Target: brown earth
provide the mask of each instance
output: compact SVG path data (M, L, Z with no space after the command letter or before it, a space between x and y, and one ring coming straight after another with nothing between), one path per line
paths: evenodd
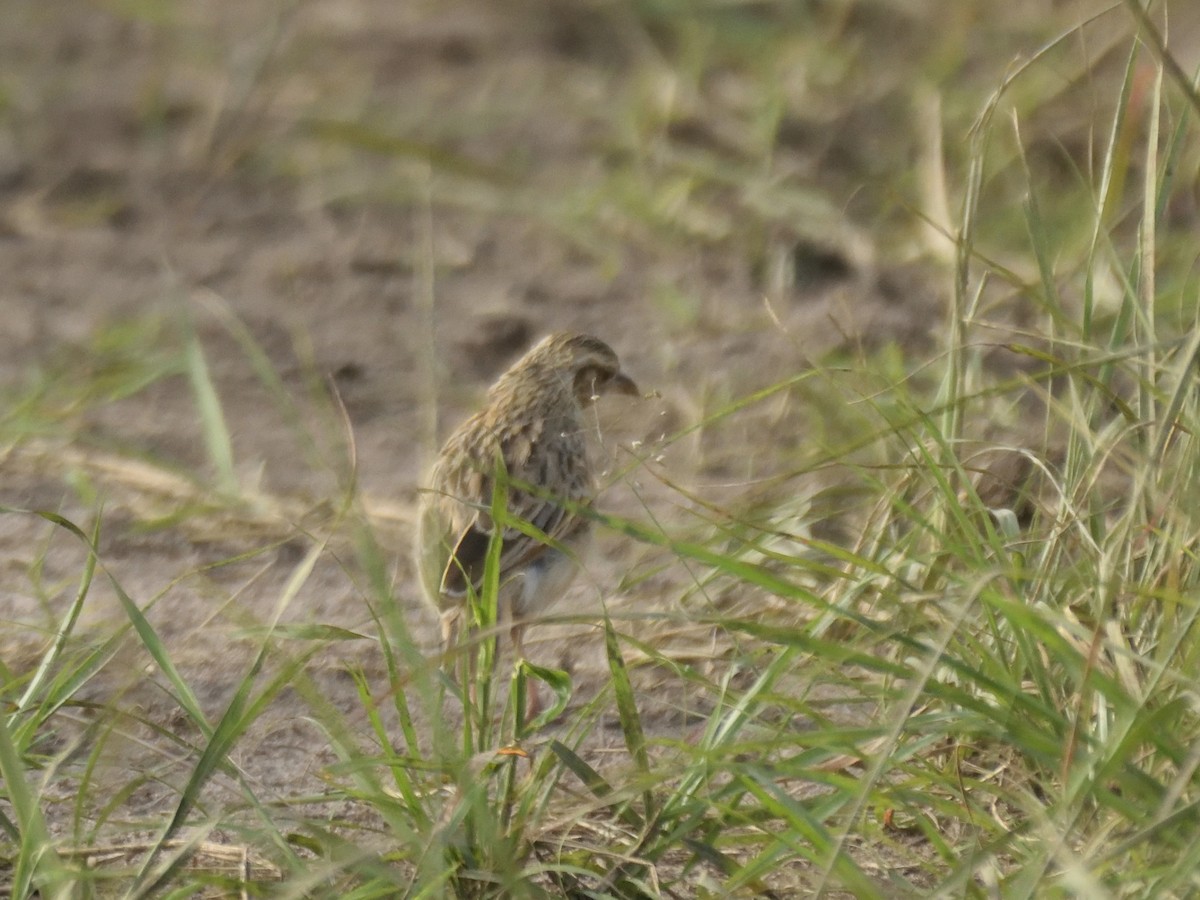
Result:
M858 103L839 111L838 89L781 85L785 109L766 177L755 166L753 80L730 63L690 83L670 66L670 31L605 4L516 2L261 4L206 2L154 13L147 6L49 1L10 4L0 44L6 72L0 140L0 381L16 399L45 379L38 422L7 441L0 503L60 512L87 530L100 517L102 566L147 614L208 713L217 715L244 674L304 555L329 542L280 616L283 623L322 623L371 635L377 631L346 524L332 515L350 478L349 440L324 386L334 384L352 431L357 488L393 567L394 594L421 645L433 649L435 623L418 596L407 553L419 474L438 437L474 407L491 378L540 333L566 328L593 332L618 349L626 369L659 397L605 405L596 448L612 476L604 508L684 535L704 528L703 505L811 522L824 482L788 476L818 456L837 397L800 385L701 426L730 401L809 370L814 360L851 359L896 344L918 359L934 348L949 279L936 260L936 241L909 227L910 250L881 249L869 234L895 217L871 185L873 161L920 159L923 139L909 123L913 102L886 68L929 47L920 13L818 11L796 28L795 53L833 37L858 50ZM75 592L86 555L79 539L33 515L0 515L0 655L10 672L28 672ZM174 800L174 784L191 769L154 730L190 732L143 648L130 639L78 698L133 710L99 775L117 789L147 767L156 773L125 803L120 819L138 822ZM617 616L654 612L670 652L721 665L727 642L688 621L682 598L696 571L637 544L610 535L556 615L594 615L603 596ZM235 750L236 761L266 801L318 789L330 754L305 721L307 700L287 691ZM219 497L192 384L176 361L193 326L218 393L235 454L238 500ZM581 701L605 689L607 671L594 622L534 627L529 646L538 661L571 669ZM386 675L375 641L335 641L307 666L316 686L358 726L364 719L346 664L360 664L377 685ZM695 701L679 687L644 694L651 733L678 736ZM81 633L103 637L127 621L107 581L98 578L85 605ZM235 323L261 348L296 410L270 391ZM128 383L158 359L167 373L129 394ZM70 777L64 772L62 808L48 810L58 822L70 816ZM732 594L708 599L717 605L769 602ZM594 749L621 735L599 728ZM216 777L211 803L232 788ZM1018 45L1029 29L998 32ZM662 687L663 672L639 676Z

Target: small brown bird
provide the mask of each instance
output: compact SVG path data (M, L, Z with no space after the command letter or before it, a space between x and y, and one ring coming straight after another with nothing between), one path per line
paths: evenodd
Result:
M591 521L574 511L593 500L595 485L587 448L583 411L604 393L639 394L636 384L620 370L617 354L604 342L590 335L562 332L547 336L500 376L488 392L486 407L460 425L446 441L433 467L421 500L416 551L418 568L426 594L441 612L443 646L446 651L456 646L469 592L481 590L488 548L495 529L491 514L496 473L507 473L507 514L531 524L558 547L509 525L501 535L498 614L509 623L515 652L524 658L522 639L528 618L559 597L576 575L575 555L588 541ZM537 692L530 693L530 717L536 714Z

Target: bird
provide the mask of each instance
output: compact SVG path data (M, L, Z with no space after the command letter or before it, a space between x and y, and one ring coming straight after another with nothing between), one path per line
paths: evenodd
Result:
M511 641L518 658L525 659L523 638L528 619L559 598L577 574L578 556L590 542L591 520L583 511L595 500L596 484L586 438L585 411L604 394L641 395L635 382L621 370L618 356L608 344L592 335L563 331L546 336L502 374L489 389L484 407L459 425L446 440L421 491L415 554L424 594L440 614L442 647L446 658L457 645L471 594L482 590L487 553L497 528L492 516L493 496L499 478L507 515L535 527L538 536L506 523L500 532L498 617L509 624ZM538 709L536 690L531 688L527 715L532 720Z

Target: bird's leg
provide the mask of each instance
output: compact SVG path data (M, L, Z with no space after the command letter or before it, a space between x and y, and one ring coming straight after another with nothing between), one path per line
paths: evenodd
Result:
M450 653L456 648L458 642L459 624L462 613L461 609L456 607L443 611L440 618L443 660L443 664L447 661Z
M441 618L442 646L442 668L453 677L455 670L459 665L458 655L464 650L459 645L464 612L459 606L443 611ZM464 679L468 694L470 707L474 707L476 703L475 655L473 651L467 649Z

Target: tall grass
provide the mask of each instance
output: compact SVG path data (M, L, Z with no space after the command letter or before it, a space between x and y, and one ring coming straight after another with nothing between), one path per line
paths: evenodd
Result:
M656 636L674 603L659 603L648 617L608 611L594 620L610 676L599 695L578 698L566 673L507 658L497 641L495 552L466 643L443 659L416 640L390 555L357 493L351 437L338 450L308 425L249 333L218 309L314 464L336 469L343 493L286 580L221 710L206 710L139 599L110 577L125 623L104 641L79 633L79 614L103 560L97 537L54 512L0 509L0 515L44 517L87 548L78 590L29 672L0 665L0 877L12 897L263 893L283 897L485 897L902 896L1190 896L1200 889L1200 727L1196 691L1200 616L1196 367L1200 352L1194 260L1161 253L1171 202L1197 176L1195 95L1166 60L1133 47L1095 171L1080 167L1068 189L1091 218L1080 254L1047 223L1058 197L1038 184L1023 143L1020 114L1005 117L1006 89L1039 64L1035 58L983 104L961 183L951 295L933 389L872 370L819 369L802 377L855 404L856 433L792 473L798 481L838 466L864 502L835 516L854 536L846 542L823 539L787 497L750 517L710 508L708 528L689 531L597 514L597 522L691 572L689 589L739 598L692 614L723 652L680 659ZM91 815L106 821L139 781L106 796L93 768L109 731L138 713L113 705L67 749L46 751L61 715L90 705L77 696L128 640L145 652L186 728L162 734L189 767L170 806L116 867L85 863ZM322 772L324 791L268 801L239 770L233 751L286 689L300 696L331 763ZM329 625L286 626L284 616L325 558L342 564L375 624L369 635ZM201 345L189 322L183 333L184 360L218 484L237 505L234 451ZM382 660L382 679L358 661L346 662L358 705L341 708L324 695L308 664L323 649L352 640ZM685 688L700 713L668 739L648 726L650 670ZM989 307L1001 295L1033 310L1006 344L1019 375L993 375ZM68 777L79 795L73 838L51 832L41 802L53 774ZM233 836L272 862L232 874L194 863L206 842L231 843ZM1023 473L998 502L984 490L981 448L1021 460ZM772 394L800 389L799 377L727 407L704 426L734 428ZM1023 246L998 246L1011 215L995 185L1022 182ZM524 703L533 680L555 692L550 712L527 724ZM239 803L222 810L205 803L207 785L219 775L235 785ZM616 762L593 752L606 716L616 723ZM997 442L985 424L1025 417L1022 436ZM342 420L335 399L316 392L322 424ZM508 515L498 497L494 518L525 528ZM1149 94L1130 88L1149 72Z

